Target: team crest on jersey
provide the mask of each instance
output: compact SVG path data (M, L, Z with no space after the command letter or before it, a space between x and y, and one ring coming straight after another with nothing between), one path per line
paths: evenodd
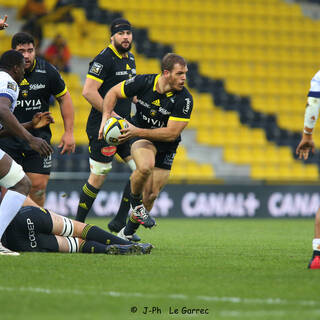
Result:
M157 111L155 109L151 109L150 112L150 114L153 118L157 113Z
M7 88L13 90L13 91L17 91L17 84L12 82L8 82L7 84Z
M99 63L95 62L94 62L90 69L90 72L96 74L96 75L100 75L101 71L103 67L104 66Z
M29 90L25 89L21 91L23 97L27 97L28 95L28 91Z

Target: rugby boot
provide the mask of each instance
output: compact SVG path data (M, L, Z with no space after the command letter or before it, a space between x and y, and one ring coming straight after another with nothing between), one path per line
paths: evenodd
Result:
M0 255L5 255L18 256L21 255L17 252L12 251L3 246L1 242L0 243Z
M132 219L138 223L142 225L146 228L151 228L155 225L156 225L155 219L151 217L151 216L147 211L143 205L144 204L142 204L135 207L131 210L130 217Z
M311 269L320 269L320 256L318 255L313 255L313 256L309 263L308 268Z

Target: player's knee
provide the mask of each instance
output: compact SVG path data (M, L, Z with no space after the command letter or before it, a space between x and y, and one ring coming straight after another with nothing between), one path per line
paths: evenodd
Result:
M150 163L145 163L141 165L140 164L137 170L139 171L141 175L145 176L149 176L151 174L154 167L155 166Z
M90 158L89 160L90 166L90 172L96 175L101 175L103 176L108 174L112 168L112 164L111 162L105 163L99 162L94 160Z

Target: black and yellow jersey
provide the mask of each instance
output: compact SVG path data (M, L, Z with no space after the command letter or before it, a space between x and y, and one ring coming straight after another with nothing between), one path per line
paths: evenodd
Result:
M112 44L103 50L90 62L87 77L88 78L95 80L101 83L101 86L98 91L103 99L107 92L114 86L124 80L129 79L136 75L136 66L134 57L132 53L128 52L126 57L122 57L118 52ZM89 137L97 137L102 117L102 113L93 107L92 107L87 124L87 132ZM131 101L124 99L120 99L115 107L114 111L122 117L130 120L131 105Z
M189 122L193 106L193 97L185 87L180 91L174 91L161 94L156 91L156 85L160 75L154 74L146 74L144 75L138 75L132 78L122 82L121 91L123 97L130 97L137 96L136 113L132 119L133 124L140 128L144 128L148 129L166 127L169 120ZM161 142L157 141L156 144L163 150L174 151L181 140L180 135L175 142Z
M50 102L50 98L52 95L57 98L62 96L68 91L64 81L55 67L43 59L37 57L34 62L33 66L30 71L26 72L23 80L19 85L20 90L19 95L15 109L14 114L20 123L24 123L32 120L33 116L38 112L44 112L49 111ZM31 150L29 146L25 142L25 141L15 137L10 137L1 139L0 143L6 143L12 147L16 147L22 150ZM51 137L51 131L49 125L40 129L32 130L31 133L36 136L44 138L49 144Z

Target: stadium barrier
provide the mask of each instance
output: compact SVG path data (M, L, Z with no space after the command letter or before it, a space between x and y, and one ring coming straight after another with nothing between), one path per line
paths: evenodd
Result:
M163 189L155 203L152 213L155 217L194 218L287 218L313 217L320 205L320 187L316 185L211 185L181 184L169 184ZM79 200L79 194L84 182L77 180L49 180L45 207L66 216L75 216ZM105 217L112 216L117 212L121 197L121 193L126 182L118 181L106 181L99 193L88 216Z

